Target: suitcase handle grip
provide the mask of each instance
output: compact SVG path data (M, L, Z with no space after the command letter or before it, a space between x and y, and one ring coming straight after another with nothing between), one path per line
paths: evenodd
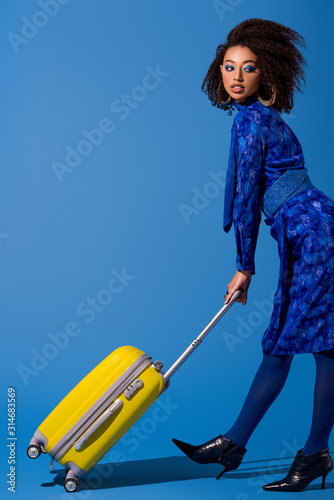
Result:
M122 399L116 399L95 421L79 439L74 446L75 451L79 451L82 447L95 432L100 428L103 423L123 405Z
M243 292L241 290L237 290L232 296L228 303L224 305L200 334L190 345L184 352L168 370L164 373L164 377L167 382L170 378L185 361L200 344L205 337L215 325L233 304L240 296Z

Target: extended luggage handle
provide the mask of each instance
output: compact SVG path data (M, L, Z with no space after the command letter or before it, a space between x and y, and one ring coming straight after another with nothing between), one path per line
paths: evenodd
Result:
M232 296L228 303L223 306L201 333L200 333L183 353L169 369L164 373L164 377L167 383L170 378L186 360L192 353L200 344L205 337L221 318L233 304L240 296L243 292L241 290L237 290Z

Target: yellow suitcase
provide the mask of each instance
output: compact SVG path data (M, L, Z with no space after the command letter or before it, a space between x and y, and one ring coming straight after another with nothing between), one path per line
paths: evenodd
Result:
M66 491L72 492L77 489L79 477L91 469L130 428L168 387L170 378L197 347L212 328L240 295L238 290L228 304L223 307L166 373L162 372L163 363L159 361L153 362L152 358L139 349L130 346L120 347L113 352L97 366L65 397L36 430L27 450L28 457L35 459L42 453L48 453L51 458L68 469L64 485Z

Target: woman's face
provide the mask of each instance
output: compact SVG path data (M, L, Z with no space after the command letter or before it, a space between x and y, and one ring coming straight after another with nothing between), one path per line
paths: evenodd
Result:
M224 87L227 93L239 103L243 103L246 99L248 97L256 93L262 80L262 74L257 62L257 57L248 47L236 46L234 47L230 47L226 52L223 63L220 67Z

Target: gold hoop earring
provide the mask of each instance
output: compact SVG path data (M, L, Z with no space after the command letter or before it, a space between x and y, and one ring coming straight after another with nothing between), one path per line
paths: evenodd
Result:
M259 92L259 88L257 91L257 97L260 102L265 106L269 106L273 105L276 99L276 89L273 88L272 93L272 94L269 100L265 100L260 97ZM270 84L266 84L269 86L270 88Z
M219 104L225 104L231 101L231 96L229 95L228 99L224 101L224 100L221 99L220 90L221 92L221 86L223 82L223 80L221 80L219 84L217 93L217 97Z

